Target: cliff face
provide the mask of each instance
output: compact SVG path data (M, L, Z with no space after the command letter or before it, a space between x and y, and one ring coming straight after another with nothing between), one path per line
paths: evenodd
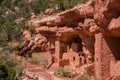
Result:
M69 53L70 49L71 48L75 48L75 52L79 52L78 49L82 49L79 51L82 51L85 56L81 56L86 58L83 60L82 61L86 60L87 63L95 61L96 69L95 71L98 78L101 78L102 74L104 74L103 76L106 80L109 76L110 78L111 66L110 67L111 63L110 64L111 59L114 59L114 54L118 54L117 50L113 48L115 44L116 45L117 45L119 49L119 46L117 43L119 43L120 31L120 0L90 0L85 4L79 5L74 7L74 8L64 11L55 15L46 17L41 19L31 18L28 22L31 27L32 24L35 28L35 35L31 35L30 32L26 32L24 33L26 42L28 42L21 52L22 54L26 54L26 52L33 53L31 52L40 51L48 51L53 50L53 53L55 53L54 58L55 56L55 62L57 62L59 63L60 61L66 54L63 53ZM74 56L71 56L69 57L73 59ZM109 40L111 40L110 44L109 42L108 44ZM115 39L116 40L119 41L116 43ZM79 58L79 56L75 56L78 58ZM70 63L73 63L71 60ZM107 61L107 65L105 64ZM103 62L100 61L103 60ZM73 67L75 67L74 64ZM73 46L71 45L74 44ZM81 65L76 65L79 66ZM108 67L103 67L106 66ZM99 34L100 32L100 36ZM102 37L101 35L102 33ZM95 36L96 34L96 38ZM107 41L108 38L108 42Z
M35 28L35 30L36 34L40 34L39 33L45 36L46 37L57 37L62 38L62 40L66 39L67 36L63 36L64 32L66 34L75 34L87 36L93 36L98 33L101 33L106 36L113 36L120 37L120 17L119 19L120 13L120 1L118 0L90 0L85 4L79 5L74 7L74 8L67 10L52 16L48 15L50 16L40 19L41 20L34 18L30 19L28 22L31 27L32 24ZM36 37L37 36L32 36L33 41ZM25 40L29 40L31 39L27 39ZM28 36L30 35L25 35ZM46 43L47 45L47 42Z
M120 18L119 20L120 7L119 9L120 5L119 6L120 1L118 0L90 0L85 4L79 5L73 8L57 14L58 15L52 16L51 16L44 18L40 20L31 20L30 23L35 26L36 26L36 30L39 31L37 32L42 31L57 32L61 31L61 28L65 30L62 31L68 31L68 28L70 32L71 30L77 32L87 35L93 35L97 33L101 32L105 35L110 36L120 36L119 31L119 24Z

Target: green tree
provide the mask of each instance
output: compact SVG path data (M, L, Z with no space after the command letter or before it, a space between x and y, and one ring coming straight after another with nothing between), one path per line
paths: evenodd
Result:
M22 74L22 71L24 67L24 65L23 61L18 60L17 58L9 53L0 51L0 80L2 79L5 80L18 80L19 76L23 75Z

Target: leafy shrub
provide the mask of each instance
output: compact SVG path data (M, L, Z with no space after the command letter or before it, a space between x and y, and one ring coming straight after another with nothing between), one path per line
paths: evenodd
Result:
M83 75L76 80L89 80L91 76L94 77L95 80L97 80L93 71L92 73L90 69L86 67L85 70L87 71L83 74L85 75Z
M4 65L1 61L0 64L0 80L1 78L6 79L6 76L8 76L7 69L5 65L5 63Z
M46 68L48 64L48 59L46 57L42 56L38 57L33 56L29 58L28 58L30 62L43 68Z
M72 78L73 77L72 73L67 70L66 71L63 67L59 67L54 73L54 75L58 76L59 77Z
M35 27L31 26L29 26L28 29L31 33L31 34L35 34Z
M89 77L86 75L84 75L79 78L76 80L89 80Z
M24 67L24 63L16 58L16 57L9 53L1 52L0 53L0 79L7 80L16 80L22 75L22 71Z

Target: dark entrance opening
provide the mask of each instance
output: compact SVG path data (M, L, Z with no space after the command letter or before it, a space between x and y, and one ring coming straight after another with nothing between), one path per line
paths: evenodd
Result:
M110 51L113 55L116 60L120 60L120 37L105 37L105 40L110 50Z

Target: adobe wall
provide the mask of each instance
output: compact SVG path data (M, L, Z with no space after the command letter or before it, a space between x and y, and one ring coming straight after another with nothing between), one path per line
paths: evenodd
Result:
M88 61L88 63L92 61L93 61L94 57L94 49L95 37L94 36L90 36L80 35L80 36L82 40L83 49L83 53L85 53L86 57L88 57L87 63Z
M114 76L115 77L117 76L113 74L116 73L117 70L117 75L119 75L120 77L120 69L119 70L118 65L120 68L119 63L120 64L119 62L120 58L120 37L104 37L103 41L104 41L103 45L102 56L102 64L100 65L103 65L102 68L103 77L109 77L107 76L112 77ZM109 68L110 72L107 73L109 74L108 76L106 71L106 73L103 71L107 70L108 72L108 67L107 69L108 66L107 65L109 64L110 67ZM113 67L115 69L116 67L116 69L113 73ZM105 65L106 67L104 67Z
M65 59L59 62L59 66L62 67L70 65L70 63L69 59Z
M111 73L110 71L111 75L111 79L112 78L116 80L119 80L120 78L120 61L119 60L115 62L112 61L111 64L111 69L110 67L111 71Z
M67 43L63 42L60 42L60 59L62 59L64 53L67 52L67 45L68 47Z
M55 39L53 38L48 38L49 45L49 49L55 49Z
M70 51L71 52L65 53L63 55L63 59L67 60L68 58L69 60L71 68L72 67L79 67L81 63L80 61L80 57L78 53Z
M96 34L95 37L95 53L94 57L95 63L95 76L99 79L101 79L101 75L102 77L101 72L101 52L102 46L101 48L102 43L101 45L102 38L102 34L100 33L98 34Z
M120 59L119 55L120 57L119 51L120 53L120 38L118 37L110 37L104 36L101 34L96 34L96 38L95 49L95 64L96 76L99 78L107 79L111 77L113 75L114 75L112 71L112 69L115 67L113 67L116 63L116 61Z

